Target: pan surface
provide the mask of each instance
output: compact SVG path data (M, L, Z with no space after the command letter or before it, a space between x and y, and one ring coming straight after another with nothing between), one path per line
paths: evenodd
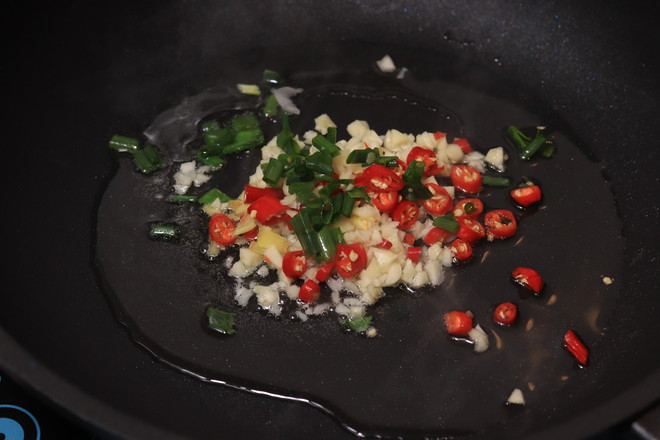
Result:
M287 12L281 4L251 16L256 24L246 36L236 23L246 19L246 10L226 5L223 24L229 28L218 44L215 9L200 3L166 5L122 15L119 22L76 3L63 11L61 23L78 24L44 41L32 34L26 42L49 50L42 59L29 50L17 65L19 84L32 86L17 89L12 125L29 134L39 122L46 139L31 139L38 178L13 175L22 184L8 245L15 252L2 265L22 281L2 302L3 367L56 403L103 430L129 437L167 436L207 437L213 420L223 418L225 432L260 438L276 432L283 438L303 438L321 427L329 438L350 438L350 433L317 408L296 402L277 400L203 382L156 361L133 343L111 314L91 262L96 251L103 251L104 190L109 195L130 167L118 166L105 147L108 137L118 130L143 131L163 109L171 108L213 86L233 84L268 67L276 68L313 90L319 75L341 59L346 72L363 69L386 52L411 69L410 80L433 85L424 94L415 83L406 86L461 115L467 134L484 144L494 142L496 129L507 123L480 113L492 107L473 105L479 96L486 105L492 99L531 125L547 118L556 124L564 147L556 159L543 164L543 183L575 164L575 172L587 171L588 182L579 182L574 175L557 183L557 199L576 197L569 187L582 183L598 213L583 205L580 215L565 214L572 233L586 223L584 237L589 247L585 254L573 254L553 240L547 259L562 253L562 263L554 265L557 292L576 289L575 316L552 316L554 322L588 329L585 313L590 303L602 309L598 332L587 337L600 357L585 371L575 369L569 357L556 361L570 379L535 391L544 402L511 414L498 401L497 410L480 409L473 396L486 393L485 405L506 397L515 380L525 380L514 368L508 382L476 364L486 362L461 347L444 346L474 366L478 386L461 388L465 395L441 395L439 408L456 410L454 425L423 414L408 427L417 402L414 397L400 408L402 418L380 427L383 434L427 428L441 436L447 433L517 437L571 428L576 437L598 429L595 419L624 417L658 397L658 355L644 344L659 327L654 318L658 239L647 235L657 217L657 205L648 195L658 192L658 172L652 165L657 152L642 146L657 133L658 85L652 79L658 64L625 45L635 43L635 35L606 47L620 55L615 68L599 57L605 50L591 45L603 22L576 21L588 17L576 9L569 18L556 17L563 5L555 4L539 9L537 14L551 14L559 31L551 42L541 25L526 46L505 35L496 40L486 24L522 12L485 2L479 15L467 9L446 8L454 17L421 32L398 34L377 24L396 18L412 24L425 9L349 5L356 12L377 11L378 20L356 19L370 38L358 38L342 25L335 8L319 11L318 24L329 26L347 41L329 43L309 32L318 52L285 44L289 37L278 31ZM369 434L387 410L385 392L372 400L324 398L320 401ZM190 320L203 339L190 341L186 332L179 333L181 347L218 342L202 332L196 309L214 296L204 294L174 314L152 299L154 315L130 313L156 325L156 334L175 325L161 325L169 317ZM335 325L320 320L310 334L338 348L364 353L366 341L340 333ZM417 316L424 303L437 296L425 295L420 298L402 297L383 305L382 315ZM201 350L176 365L183 368L203 364L203 377L223 379ZM263 331L284 326L257 314L245 323ZM530 54L530 47L560 51L553 61ZM548 22L520 16L510 27L522 32L528 23ZM301 384L291 380L283 384L269 381L266 391L288 389ZM302 110L311 118L320 106L311 96ZM293 395L314 400L318 393L306 386ZM451 102L451 93L459 88L471 103ZM612 275L616 282L609 291L600 282L599 275ZM53 67L46 80L33 67L40 63ZM47 234L40 234L44 212L51 221ZM12 149L9 163L29 160ZM26 29L56 29L38 20ZM387 359L418 373L419 365ZM410 358L425 358L433 350L417 350ZM382 330L397 335L395 319ZM381 337L381 346L406 339ZM72 36L87 36L84 44L73 45ZM536 215L554 228L559 220ZM272 40L264 45L265 28L273 32ZM424 65L434 55L445 63ZM354 83L358 80L344 77L332 83ZM500 245L492 251L512 256ZM155 354L163 341L151 346L143 341ZM465 291L478 293L468 281ZM509 52L502 50L503 41L510 43ZM556 354L566 356L557 342ZM139 311L145 304L135 299ZM298 332L286 324L286 332Z

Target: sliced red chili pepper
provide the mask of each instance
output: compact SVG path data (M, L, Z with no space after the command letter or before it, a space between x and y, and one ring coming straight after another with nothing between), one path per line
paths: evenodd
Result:
M233 232L236 228L236 226L230 218L225 215L220 213L216 213L209 219L209 232L211 237L216 243L227 246L233 243L237 237L233 235Z
M248 213L260 223L267 226L275 224L284 219L286 212L289 208L281 203L277 198L270 196L263 196L251 203L247 210Z
M431 198L422 200L421 203L428 212L434 215L443 215L451 210L453 202L451 197L445 188L437 184L429 183L425 185L432 194Z
M411 162L415 160L426 163L424 169L423 176L428 177L436 175L441 172L444 168L444 166L438 166L436 154L432 150L418 146L415 146L409 153L406 160L406 164L409 166Z
M471 245L463 240L456 238L450 245L450 249L451 249L454 260L458 262L464 262L468 261L472 258L473 254L473 250Z
M541 188L537 185L531 185L523 187L514 189L510 191L510 195L515 202L517 204L522 207L528 207L538 202L542 199L542 193Z
M362 245L357 243L355 244L341 244L337 245L335 266L339 275L345 278L353 276L363 270L367 264L367 256L366 251Z
M507 210L492 210L484 215L484 224L487 230L487 234L489 239L495 238L502 239L513 236L517 230L517 222L512 212Z
M461 191L470 194L475 194L480 192L483 186L482 183L482 177L478 170L468 165L454 165L451 169L450 177L452 182L452 185Z
M417 263L420 261L422 252L422 247L414 247L412 246L407 248L407 258L411 260L413 263Z
M410 233L406 233L404 236L404 242L409 245L413 245L415 240L415 239L414 235Z
M518 314L518 308L514 303L510 302L503 302L495 307L493 314L493 321L498 324L506 326L512 325L516 321Z
M585 345L575 333L573 330L568 330L565 335L563 339L565 346L581 365L586 366L588 359L589 351Z
M433 227L423 238L423 240L426 245L430 246L437 243L443 243L451 236L451 232L444 229L437 227Z
M392 214L392 220L399 222L398 227L399 229L404 230L409 229L417 220L419 216L419 208L415 202L408 200L403 200L397 205Z
M394 191L385 192L375 193L369 194L373 203L376 208L382 212L387 213L391 212L396 206L399 200L399 196L398 192Z
M444 315L444 322L448 333L455 336L467 336L472 328L473 319L468 313L459 311L450 311Z
M456 235L459 238L472 245L473 245L485 237L486 232L483 226L479 221L471 219L464 217L460 217L456 219L459 224L459 229Z
M462 138L458 138L456 139L452 142L460 147L464 154L467 154L473 151L470 144L466 139Z
M284 254L283 258L282 267L284 273L288 278L295 279L300 278L306 272L307 268L307 261L305 255L303 251L291 251Z
M522 267L518 267L511 274L513 281L522 286L532 291L536 294L539 294L543 288L545 284L540 274L535 270L530 268Z
M335 266L334 262L329 262L324 264L320 267L316 273L315 277L316 281L321 282L325 282L329 278L333 271Z
M398 166L394 167L389 167L393 172L399 176L403 175L407 169L407 164L402 160L397 158L396 161Z
M284 198L284 194L282 188L261 188L248 185L244 185L244 203L251 203L261 197L266 196L270 196L280 200Z
M438 140L442 138L446 138L446 133L439 131L433 134L435 140Z
M483 212L484 208L484 204L480 199L476 198L467 198L461 200L456 203L453 209L453 213L455 217L464 217L472 219L478 218Z
M385 249L391 249L393 245L392 242L386 239L383 239L377 246L382 248Z
M319 284L312 280L307 279L300 288L298 297L302 301L306 303L312 303L317 301L320 295L320 288Z
M383 165L375 164L366 168L362 174L366 179L367 190L374 192L388 192L401 190L405 185L401 177L397 175L394 171Z

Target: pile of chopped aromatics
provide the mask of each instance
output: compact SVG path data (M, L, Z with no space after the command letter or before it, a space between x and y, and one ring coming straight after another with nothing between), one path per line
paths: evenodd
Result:
M471 149L465 138L448 141L445 132L424 132L415 136L392 129L379 136L365 121L357 120L346 126L351 139L336 140L336 124L325 114L315 118L316 127L301 138L285 129L262 148L262 160L238 199L216 198L202 207L209 218L208 256L218 256L225 247L238 245L240 258L226 260L229 274L236 279L235 300L245 307L253 295L261 307L276 315L282 314L281 292L298 306L294 313L302 320L331 310L351 321L365 316L365 307L375 304L384 294L383 288L404 284L412 288L442 284L444 268L458 259L470 258L463 255L470 244L456 238L462 216L469 217L470 209L457 210L454 201L457 186L462 193L478 193L481 189L481 176L486 164L503 170L505 158L501 147L493 148L486 156ZM182 164L174 190L181 194L192 182L203 181L205 168L196 170L194 161ZM263 281L273 271L277 272L277 281L270 283ZM322 285L329 287L330 295L320 295ZM452 167L463 167L458 176L452 175Z

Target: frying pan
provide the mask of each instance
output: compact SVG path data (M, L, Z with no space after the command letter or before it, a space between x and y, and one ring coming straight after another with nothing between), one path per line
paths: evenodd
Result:
M653 141L659 138L658 36L651 31L659 10L655 4L635 8L615 2L494 2L296 2L192 2L125 3L115 2L92 4L78 2L11 11L18 30L8 52L9 95L5 149L11 205L5 212L3 267L7 281L0 309L0 367L43 398L106 438L205 438L225 435L244 438L353 438L355 434L409 437L528 438L585 437L638 412L660 397L660 352L655 341L660 325L657 317L658 255L658 153ZM256 385L261 394L212 383L198 371L183 372L181 366L159 360L158 347L118 323L130 320L106 293L96 269L99 212L114 178L126 168L106 149L107 139L118 131L140 133L163 111L218 85L235 84L269 66L301 81L318 78L308 73L372 63L386 53L410 69L412 78L430 78L480 96L491 96L553 122L566 146L555 162L562 165L570 154L597 170L611 200L603 235L585 223L599 213L590 212L590 194L604 194L577 184L587 196L579 212L565 211L566 228L582 228L597 253L618 253L608 273L616 278L611 291L573 292L578 310L558 323L579 325L584 305L578 295L602 300L605 322L598 322L603 335L590 335L594 361L581 371L567 358L560 362L570 378L565 385L543 389L534 403L510 412L480 410L479 400L497 397L490 384L501 381L485 365L471 388L451 389L441 408L461 409L459 418L475 420L472 430L448 418L429 432L399 425L375 428L331 404L315 406L313 397L301 391L290 400L271 397L282 389ZM593 254L561 275L571 280L599 262ZM578 169L557 178L579 183ZM326 411L327 407L345 417L346 427ZM469 115L475 106L454 104ZM395 380L391 388L408 383Z

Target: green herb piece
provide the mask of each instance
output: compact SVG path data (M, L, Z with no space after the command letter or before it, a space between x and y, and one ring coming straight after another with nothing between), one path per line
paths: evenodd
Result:
M279 109L279 105L274 95L271 94L266 97L262 110L263 115L268 118L272 118L277 116Z
M224 154L232 154L254 148L264 144L264 138L262 130L258 127L253 129L249 129L237 132L233 143L223 147L222 152Z
M234 199L216 188L213 188L200 197L199 196L198 202L201 204L208 204L213 203L216 199L220 199L220 202L225 203Z
M362 199L369 203L371 200L369 196L366 191L366 186L361 186L363 187L355 187L347 192L347 195L353 199L357 200L358 199Z
M272 84L279 84L283 82L283 79L281 75L277 72L269 69L265 69L262 78L264 82Z
M327 128L326 138L331 142L334 144L337 142L337 128L332 126Z
M197 201L197 197L195 196L190 195L170 194L168 198L169 202L180 203L178 202L188 203Z
M170 240L178 238L179 234L178 230L174 226L161 224L152 224L150 228L150 237L154 239Z
M507 177L489 176L484 176L482 181L483 185L493 187L507 187L511 185L511 178Z
M293 154L298 155L301 151L300 146L296 140L294 135L290 128L288 116L286 112L281 108L282 129L277 136L276 142L278 147L288 154Z
M373 150L365 148L366 149L356 149L350 152L346 159L346 164L366 163L369 155L373 155Z
M516 145L522 150L526 148L528 144L532 139L524 134L521 130L514 126L507 126L506 131L509 136L514 143Z
M115 135L110 138L109 144L109 148L122 152L134 152L140 148L140 142L138 139L130 137L119 135Z
M227 162L225 159L218 155L211 154L208 150L202 149L197 151L196 158L206 165L207 165L213 168L217 168Z
M269 186L274 187L278 186L280 180L284 169L284 165L278 159L274 158L270 158L268 163L264 171L263 179Z
M164 165L162 158L155 147L148 144L142 148L134 151L133 154L133 161L140 171L144 173L150 173L160 168Z
M231 335L235 333L234 326L234 319L233 314L223 311L213 306L209 306L206 311L207 316L208 320L208 324L210 328L219 332L223 334Z
M250 130L259 129L259 121L255 114L251 113L247 113L242 115L238 115L231 120L232 128L238 132Z
M539 150L547 141L547 137L543 134L542 130L539 130L536 135L534 139L521 151L519 155L520 159L525 160L530 160Z
M355 200L350 194L338 193L344 196L341 201L341 204L338 209L339 213L346 218L350 218L355 204Z
M312 140L312 144L317 148L322 151L324 151L334 157L340 154L341 149L332 142L325 137L321 135L316 135Z
M364 316L357 318L349 318L341 320L342 324L346 326L357 333L362 333L366 331L370 327L372 320L372 316Z
M319 174L331 176L334 173L332 156L328 152L324 151L319 151L306 158L305 162L308 169Z
M440 228L448 231L454 234L458 232L460 225L453 214L447 213L446 215L434 218L433 225Z
M404 197L410 200L425 200L431 198L433 195L429 189L421 183L426 164L422 161L413 160L408 166L402 177L403 181L405 182Z
M317 235L317 238L319 246L319 251L318 256L321 261L327 261L334 257L336 253L337 245L334 234L329 226L325 225L320 230Z
M540 148L539 153L542 157L547 158L551 158L554 154L556 150L556 148L555 144L549 141L545 141L547 142Z
M374 163L389 167L396 167L399 165L397 161L398 158L395 156L380 156L375 159Z
M464 212L469 215L475 213L477 210L477 208L473 202L467 202L463 207Z

